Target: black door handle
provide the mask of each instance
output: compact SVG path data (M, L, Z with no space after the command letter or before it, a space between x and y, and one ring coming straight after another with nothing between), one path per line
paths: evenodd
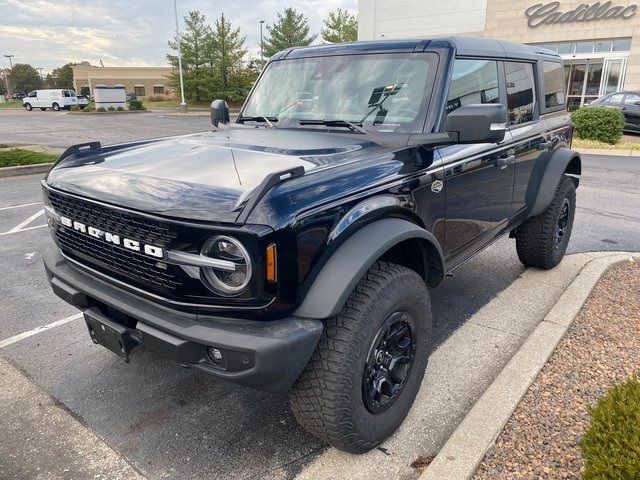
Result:
M500 168L503 169L507 167L509 165L515 163L515 158L516 160L515 154L511 154L506 156L500 157L496 160L495 166Z
M553 146L553 142L551 141L546 141L548 142L543 142L538 145L538 149L541 150L551 149Z

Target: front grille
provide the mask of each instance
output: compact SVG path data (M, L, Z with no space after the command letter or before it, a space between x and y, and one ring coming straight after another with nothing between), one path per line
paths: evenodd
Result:
M183 279L177 267L153 258L95 238L60 225L55 234L61 248L64 253L84 264L140 284L164 291L173 292L182 285ZM178 235L164 222L125 212L120 211L75 198L49 191L49 202L56 212L61 215L111 233L134 240L166 249Z

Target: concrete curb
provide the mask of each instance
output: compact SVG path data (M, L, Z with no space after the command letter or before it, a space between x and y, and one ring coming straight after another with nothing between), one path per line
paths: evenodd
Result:
M577 148L574 150L581 154L586 155L600 155L613 156L636 157L640 157L640 150L629 150L619 149L614 150L592 149Z
M4 167L0 168L0 178L4 178L25 175L47 173L55 163L45 163L43 164L28 165L22 166L8 167Z
M594 258L584 266L556 303L472 408L424 472L421 478L428 480L468 480L474 475L487 450L491 447L527 391L556 348L591 292L604 273L612 266L633 258L640 259L640 253L603 252L594 254Z

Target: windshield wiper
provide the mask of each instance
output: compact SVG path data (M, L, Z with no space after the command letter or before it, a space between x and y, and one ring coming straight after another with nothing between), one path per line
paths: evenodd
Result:
M254 121L266 123L270 128L275 128L275 125L272 123L278 121L278 118L273 116L265 116L259 115L261 116L242 116L237 119L238 122L243 123L246 121Z
M337 119L333 120L317 119L304 119L298 121L299 125L322 125L330 127L345 127L351 130L362 134L366 134L368 132L362 128L361 124L357 124L349 121Z

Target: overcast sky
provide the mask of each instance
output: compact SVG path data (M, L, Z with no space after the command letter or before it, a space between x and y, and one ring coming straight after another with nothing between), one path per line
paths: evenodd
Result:
M66 63L87 60L96 65L102 60L105 66L128 65L165 65L165 54L169 51L167 41L174 34L175 26L172 0L85 0L81 1L11 0L0 0L0 55L14 54L13 63L28 63L37 68L42 66L46 72ZM234 0L230 1L178 0L178 13L181 18L189 11L196 10L202 12L210 23L224 11L225 16L247 36L247 47L258 55L259 51L259 20L263 19L270 24L276 19L276 13L287 6L293 6L307 16L313 32L319 33L323 19L328 12L339 7L357 12L357 0L301 0L291 1L269 0ZM8 67L7 58L0 57L0 66Z

